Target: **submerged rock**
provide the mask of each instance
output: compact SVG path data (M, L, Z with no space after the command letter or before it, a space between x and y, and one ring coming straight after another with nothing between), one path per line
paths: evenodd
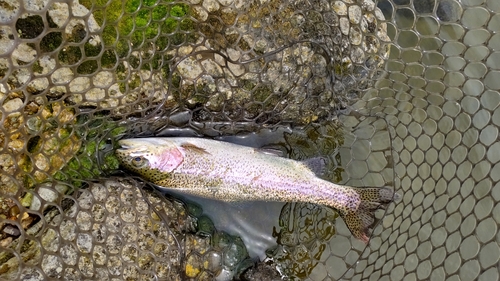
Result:
M0 241L4 247L14 250L21 245L24 249L20 255L15 255L11 252L3 252L0 256L4 261L0 267L2 277L16 279L25 277L41 270L47 277L72 279L91 278L107 279L118 278L123 279L148 280L152 278L163 278L167 280L227 280L243 268L248 255L245 247L239 238L214 230L210 235L199 235L198 219L189 213L189 208L179 201L166 199L133 179L111 178L111 179L88 182L86 187L78 190L72 198L60 193L62 185L40 187L45 191L38 193L56 195L55 199L47 195L37 197L37 210L21 209L20 214L37 215L39 221L25 230L17 229L4 223L2 229L3 237ZM27 234L41 237L41 240L20 239L21 232L24 238ZM61 201L61 209L54 206L55 200ZM32 280L44 280L42 274ZM38 216L42 211L46 216Z

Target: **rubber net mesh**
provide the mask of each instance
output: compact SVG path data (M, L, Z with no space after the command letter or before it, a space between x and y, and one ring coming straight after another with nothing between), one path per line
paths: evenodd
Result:
M267 280L499 280L500 249L500 147L497 134L500 123L500 3L496 0L195 0L83 0L79 1L25 0L1 0L0 5L0 278L10 280L46 280L59 278L73 280ZM160 194L138 178L120 171L113 151L119 138L171 135L208 137L281 150L285 157L301 160L320 156L326 161L325 179L353 186L388 186L401 195L401 199L376 215L380 220L368 245L354 238L334 210L311 204L286 203L275 221L261 219L277 242L260 261L251 256L252 247L235 234L217 229L211 220L221 213L204 213L199 205Z

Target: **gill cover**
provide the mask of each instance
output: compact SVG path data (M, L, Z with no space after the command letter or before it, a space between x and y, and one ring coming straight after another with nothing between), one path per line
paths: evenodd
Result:
M177 168L183 161L184 157L183 153L176 147L174 146L170 146L172 147L165 148L156 160L158 160L158 164L157 162L156 167L157 168L161 171L166 172L171 172Z
M171 172L179 166L183 162L184 156L183 152L180 150L174 142L168 140L157 138L140 138L136 139L127 139L118 141L122 148L116 151L121 154L128 154L128 156L132 158L131 161L133 161L137 158L141 157L146 159L149 163L149 168L158 170L167 173Z

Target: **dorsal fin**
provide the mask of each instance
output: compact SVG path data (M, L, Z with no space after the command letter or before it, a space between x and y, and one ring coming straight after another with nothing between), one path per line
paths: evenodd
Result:
M186 150L189 151L201 154L211 154L205 150L205 149L190 143L186 142L187 143L182 143L180 146Z

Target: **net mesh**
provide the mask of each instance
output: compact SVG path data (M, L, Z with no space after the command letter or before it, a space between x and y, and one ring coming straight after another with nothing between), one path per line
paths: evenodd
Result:
M251 0L127 0L37 1L3 0L0 9L0 275L10 280L46 280L50 278L121 280L227 280L240 277L247 280L279 280L280 275L302 280L499 280L500 169L498 147L500 68L500 4L495 0ZM182 134L226 139L253 136L255 146L269 146L281 150L285 156L299 160L320 156L326 161L325 179L355 186L392 186L403 198L378 215L381 220L368 246L353 238L334 210L311 204L285 204L273 232L271 222L267 222L278 244L267 252L267 260L254 266L242 239L217 229L209 217L197 205L162 196L138 179L125 174L115 174L119 164L113 153L117 140L123 137Z

